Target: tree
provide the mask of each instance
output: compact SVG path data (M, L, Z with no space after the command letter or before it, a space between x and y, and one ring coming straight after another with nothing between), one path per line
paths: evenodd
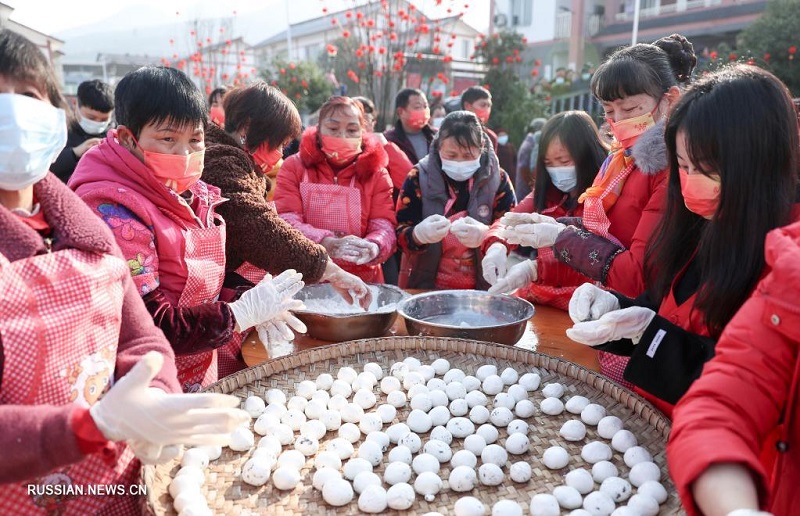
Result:
M316 64L312 62L289 63L281 59L276 59L269 70L263 71L262 75L267 82L278 88L294 102L299 111L316 112L330 96L332 89L331 85L324 77L322 72Z
M796 0L770 0L763 16L740 34L740 41L737 47L748 49L754 56L758 56L766 63L766 67L782 80L789 88L795 97L800 95L800 56L795 55L800 44L800 3Z

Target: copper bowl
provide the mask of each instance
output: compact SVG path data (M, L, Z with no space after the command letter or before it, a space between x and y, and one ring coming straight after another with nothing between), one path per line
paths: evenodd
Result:
M534 314L534 305L523 299L505 295L492 295L484 291L470 290L446 290L419 294L410 297L398 305L397 311L404 319L408 335L463 338L512 345L519 341L525 332L527 322Z

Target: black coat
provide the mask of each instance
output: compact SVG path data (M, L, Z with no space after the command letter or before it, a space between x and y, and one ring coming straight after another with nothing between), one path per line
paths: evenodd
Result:
M98 135L91 135L85 132L76 121L69 125L67 142L65 147L51 166L50 170L60 179L65 183L68 181L74 171L79 159L73 151L73 148L78 146L90 138L103 138L106 134Z

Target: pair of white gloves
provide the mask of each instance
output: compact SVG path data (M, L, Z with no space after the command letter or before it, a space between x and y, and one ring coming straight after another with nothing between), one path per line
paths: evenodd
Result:
M329 259L324 273L320 281L328 281L334 289L343 297L348 304L359 304L363 309L367 310L371 303L372 299L372 292L365 282L360 278L344 270Z
M427 217L415 226L412 232L413 238L421 245L437 243L441 241L450 233L454 235L462 245L468 248L475 248L479 247L490 227L468 216L458 219L452 223L442 215L436 214Z
M350 262L358 265L362 265L370 262L378 256L380 250L378 245L371 241L352 235L348 235L340 238L332 237L325 237L321 243L326 249L330 257L338 260Z
M304 287L301 274L290 268L274 278L268 274L255 286L243 293L239 299L229 304L236 322L236 331L243 332L255 326L261 341L267 348L271 342L283 342L292 340L295 336L292 330L303 333L307 331L306 326L290 312L294 310L300 310L304 308L303 302L292 297Z
M653 310L644 307L636 306L621 309L618 299L610 293L590 283L585 283L576 289L569 303L569 315L574 323L573 327L566 330L567 336L574 341L591 346L601 345L608 342L625 338L630 339L637 344L656 314Z
M95 404L90 409L90 413L97 427L106 439L117 442L126 441L136 456L144 463L163 463L177 457L182 446L228 446L231 433L239 426L248 422L250 418L246 412L239 409L239 399L234 396L216 393L178 394L169 394L158 388L150 387L151 382L163 365L164 356L155 351L150 351Z

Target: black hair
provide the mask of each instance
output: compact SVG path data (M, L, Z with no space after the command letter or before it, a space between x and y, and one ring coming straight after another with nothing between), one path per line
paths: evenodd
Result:
M666 52L653 44L638 44L617 50L602 64L598 67L591 80L590 87L593 95L601 101L609 102L639 94L646 94L655 99L660 99L671 87L679 85Z
M214 99L218 96L220 97L224 97L228 90L226 87L217 87L211 91L208 97L208 106L210 107L213 103ZM219 98L219 102L222 103L223 98Z
M113 91L111 86L99 80L95 79L82 82L78 87L77 94L77 98L79 106L83 106L104 113L108 113L113 110L114 106Z
M652 43L662 49L667 55L675 77L678 82L685 87L691 81L692 73L697 63L697 58L694 52L693 44L683 36L679 34L671 34Z
M116 86L115 97L115 114L118 124L127 127L137 139L143 128L149 124L158 124L169 122L182 126L188 124L202 124L205 129L208 122L208 112L204 96L185 74L179 70L160 66L146 66L125 75Z
M361 104L365 114L374 115L376 114L376 110L374 102L370 99L366 97L360 96L356 96L352 98Z
M480 86L471 86L465 90L462 94L460 100L462 110L465 108L466 104L470 103L470 104L482 99L491 99L491 93L486 89Z
M476 115L469 111L461 110L452 112L445 116L439 129L434 138L432 146L438 156L439 144L442 140L449 138L454 138L456 143L461 147L473 149L478 147L483 152L485 145L485 137L481 122Z
M550 143L557 138L569 153L575 164L577 181L576 191L580 193L590 187L608 153L607 149L601 141L596 124L585 111L567 111L556 114L545 123L541 131L536 164L536 174L534 186L534 208L538 213L546 208L548 193L554 188L550 175L546 172L545 159Z
M395 110L401 108L405 108L409 105L410 97L417 95L426 98L424 92L419 89L415 88L404 88L398 92L395 98Z
M253 151L266 142L270 149L277 149L286 142L299 136L302 131L302 121L294 103L279 90L262 80L258 80L250 84L236 88L225 95L223 103L225 114L225 132L232 133L245 129L247 148Z
M790 222L790 212L795 201L800 163L800 139L798 135L798 123L787 88L773 74L752 66L735 65L702 78L689 88L671 112L665 134L670 164L666 210L658 227L649 242L645 258L645 277L651 299L663 299L680 270L695 256L701 280L694 308L700 311L712 335L716 337L752 292L764 270L764 242L767 232ZM681 191L676 148L677 137L684 137L689 161L705 175L719 175L721 184L718 208L709 221L686 209Z
M0 30L0 75L11 79L27 81L34 84L46 95L53 106L67 110L67 104L61 92L52 67L40 49L32 42L23 36L9 30Z

